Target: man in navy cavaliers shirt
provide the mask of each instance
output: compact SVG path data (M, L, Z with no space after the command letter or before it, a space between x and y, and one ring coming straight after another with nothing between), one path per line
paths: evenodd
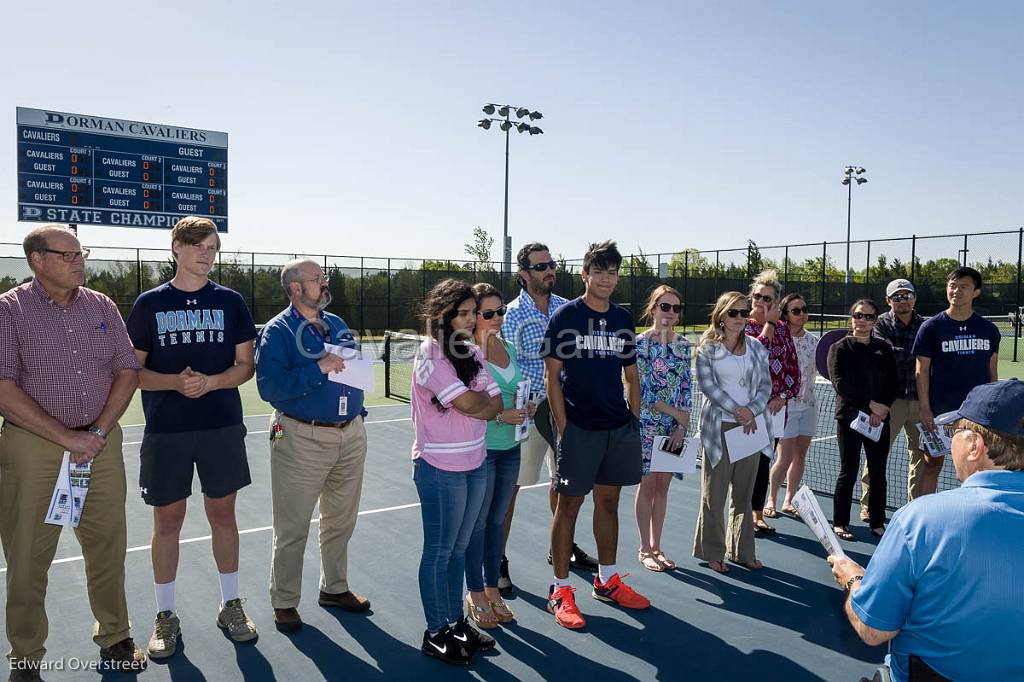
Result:
M174 279L139 296L126 323L141 365L140 382L146 425L141 451L140 484L143 500L154 508L152 554L157 610L154 632L147 648L152 659L173 656L181 630L175 610L175 584L180 533L192 487L193 468L198 472L211 531L214 558L219 572L222 599L217 622L237 642L257 637L255 626L242 609L238 583L239 538L235 515L235 492L251 482L244 441L246 435L238 386L253 377L255 325L244 300L239 293L210 281L209 276L221 245L215 224L207 218L188 216L178 221L172 231L172 251L177 265Z

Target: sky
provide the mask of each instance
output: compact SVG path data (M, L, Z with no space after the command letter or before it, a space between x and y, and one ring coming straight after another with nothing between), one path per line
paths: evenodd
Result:
M298 252L402 258L465 258L463 246L478 224L496 238L492 258L500 260L504 180L504 134L475 127L484 103L506 103L541 111L543 136L511 134L509 228L514 247L539 239L567 258L580 257L590 242L616 238L625 253L708 249L846 239L847 191L839 182L845 164L864 166L869 183L855 188L851 216L854 239L1018 228L1023 222L1024 4L1016 2L529 2L225 2L55 2L5 4L0 45L0 130L10 136L0 150L0 242L19 242L31 225L16 221L15 107L24 106L229 132L229 232L224 239L225 251ZM89 226L79 232L89 246L165 247L167 231Z

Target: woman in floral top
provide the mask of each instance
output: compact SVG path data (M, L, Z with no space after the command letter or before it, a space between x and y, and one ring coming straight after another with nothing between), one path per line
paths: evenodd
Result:
M650 471L654 439L659 436L669 437L670 448L677 448L682 444L690 421L691 399L691 364L690 345L683 336L673 331L680 318L682 300L677 290L662 284L653 291L646 306L645 315L652 322L652 327L636 337L637 362L641 385L641 401L640 422L644 477L637 492L635 510L640 539L639 560L647 569L658 572L674 569L676 564L665 556L660 547L662 531L666 514L668 492L672 477L671 473Z

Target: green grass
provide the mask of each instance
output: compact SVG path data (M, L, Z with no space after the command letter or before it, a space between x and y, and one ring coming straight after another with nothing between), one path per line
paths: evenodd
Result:
M261 399L257 390L255 378L239 387L243 406L243 413L248 416L272 413L273 408ZM368 406L397 405L405 403L384 397L384 365L375 365L375 391L371 394L367 395L365 403ZM128 408L120 420L121 425L132 425L143 424L145 420L142 408L140 392L136 392Z

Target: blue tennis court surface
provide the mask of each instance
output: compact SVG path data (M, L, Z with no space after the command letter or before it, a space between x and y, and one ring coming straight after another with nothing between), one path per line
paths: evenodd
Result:
M544 608L551 571L546 561L550 514L544 485L521 491L508 554L519 597L508 602L518 618L511 626L489 631L498 639L498 651L478 656L469 669L455 669L419 654L424 622L416 583L422 531L409 459L412 436L408 405L371 408L367 423L369 446L360 517L350 547L349 580L353 590L372 599L372 613L359 615L320 608L316 603L319 566L314 519L305 555L304 594L299 609L306 626L289 637L274 630L268 592L271 540L268 416L247 417L248 445L253 484L238 494L238 518L241 535L241 585L246 609L261 632L256 642L236 646L215 625L220 590L197 485L182 534L181 563L177 580L177 610L182 622L183 646L166 662L151 662L140 680L419 680L469 678L492 680L680 680L684 679L853 680L870 673L885 655L884 647L867 647L855 636L841 611L842 594L832 581L819 544L798 519L776 518L777 537L758 541L757 552L767 568L755 573L734 565L727 575L716 574L690 556L699 497L699 473L672 485L663 549L680 564L675 572L660 574L645 571L636 561L637 534L632 510L634 489L624 489L620 511L619 567L631 573L628 582L653 602L649 611L624 611L590 598L587 577L577 573L573 579L587 627L577 633L558 627ZM50 620L47 661L96 660L83 566L73 533L65 530L50 577L47 607ZM125 428L125 455L129 480L127 586L134 638L145 647L155 613L149 550L152 516L137 494L140 427ZM851 557L864 564L874 547L866 526L853 526L861 541L844 544ZM589 502L581 513L577 541L593 554ZM44 672L45 680L97 679L97 672ZM832 500L820 497L827 514ZM0 647L9 648L4 634L0 632ZM109 679L125 679L127 675L107 673Z

